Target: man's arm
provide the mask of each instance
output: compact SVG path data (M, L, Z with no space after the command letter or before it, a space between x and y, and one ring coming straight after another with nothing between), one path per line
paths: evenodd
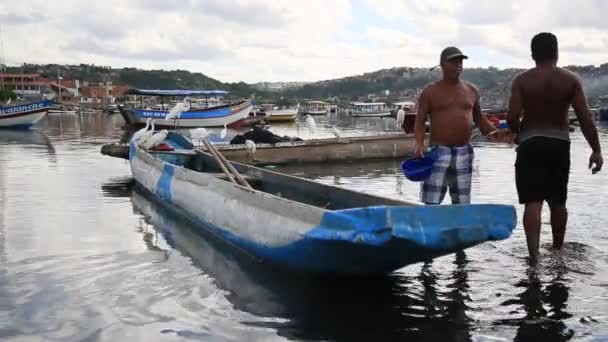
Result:
M520 127L520 119L522 112L522 93L519 79L519 75L512 81L511 94L509 101L509 105L507 118L507 122L510 129L513 133L519 133Z
M581 80L577 77L575 77L575 81L573 98L571 103L579 122L581 130L593 152L592 153L589 160L589 169L595 164L591 172L595 173L601 170L603 163L603 159L601 155L601 150L598 135L593 116L588 107L587 100L583 90Z
M425 137L426 129L425 125L429 111L430 107L429 95L429 87L424 88L418 100L417 111L416 115L414 128L415 142L415 153L419 158L426 152L425 141Z
M488 135L497 131L497 128L487 119L485 115L482 114L480 104L480 98L478 90L473 84L470 85L473 90L475 94L475 101L473 109L473 117L474 121L479 127L482 134Z

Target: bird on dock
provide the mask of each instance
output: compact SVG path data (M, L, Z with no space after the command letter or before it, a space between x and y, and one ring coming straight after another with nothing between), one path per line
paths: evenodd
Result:
M306 126L307 126L309 130L309 134L312 135L315 133L316 127L316 123L313 117L309 114L306 117Z
M148 118L146 121L146 123L145 127L139 130L134 133L131 139L131 142L138 142L144 135L148 130L150 126L150 121L151 123L152 118Z
M340 132L336 126L332 126L331 130L335 137L339 140L341 139L341 135Z
M190 132L190 136L193 141L198 141L198 145L200 149L201 142L208 136L208 131L204 128L197 128L195 129L191 129Z
M224 128L222 130L220 134L220 138L223 139L226 137L227 133L227 126L228 125L224 124Z
M166 139L168 134L167 130L164 129L157 133L156 133L146 140L143 147L147 149L151 149L163 143Z
M254 154L256 151L256 144L251 140L246 140L245 142L246 148L248 152L249 153Z
M8 106L12 101L12 100L10 97L6 102L5 106L6 104Z
M182 102L178 102L167 114L165 117L165 120L174 120L174 130L176 127L176 120L180 119L182 113L185 112L189 111L191 107L190 101L190 97L185 97Z

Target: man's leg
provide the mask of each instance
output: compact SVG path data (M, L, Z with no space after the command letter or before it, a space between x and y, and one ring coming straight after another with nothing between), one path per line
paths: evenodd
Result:
M550 171L550 161L545 147L546 143L546 138L540 137L534 137L524 142L518 147L515 168L516 186L520 204L525 204L523 223L526 236L528 250L531 261L535 263L539 254L539 246L541 222L541 213L544 200L547 196L547 189L552 185L548 175Z
M567 222L568 214L565 204L561 204L557 205L550 205L551 217L551 223L553 239L553 249L561 249L564 241Z
M526 235L527 245L530 257L532 261L536 261L538 259L539 249L540 232L541 222L541 215L543 202L529 202L525 204L525 208L523 222Z
M560 249L563 245L567 223L568 214L566 206L570 165L570 143L565 141L558 140L554 140L551 151L553 154L552 158L553 160L551 171L548 176L551 181L548 193L548 201L551 213L551 223L553 239L553 249Z
M447 174L448 185L450 189L450 195L452 200L452 204L471 204L471 197L472 175L474 155L473 147L469 145L454 148L452 162Z
M433 164L432 174L421 184L420 201L426 204L440 204L443 200L447 190L446 182L447 170L449 166L450 160L449 148L441 147L433 147L435 155L436 153L437 158Z

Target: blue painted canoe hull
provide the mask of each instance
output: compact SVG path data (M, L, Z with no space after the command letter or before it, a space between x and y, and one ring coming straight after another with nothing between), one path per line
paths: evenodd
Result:
M183 180L200 176L181 167L187 158L210 158L203 155L188 156L171 154L153 156L132 145L130 154L132 167L136 179L159 203L176 212L188 216L201 229L209 231L253 257L298 270L325 273L359 275L388 273L408 265L459 251L487 241L507 239L516 225L516 214L513 206L501 205L469 205L423 206L386 199L386 205L358 206L336 210L328 210L292 201L259 191L252 191L216 178L204 172L200 172L201 182L187 183ZM271 183L273 177L285 177L297 188L309 187L313 192L345 192L350 198L362 197L363 203L382 203L385 199L344 189L340 189L291 176L276 174L266 180ZM272 172L245 165L234 163L242 174L257 175ZM171 145L185 147L187 140L171 133L167 142ZM195 205L183 199L197 198ZM201 184L200 189L191 187L195 184ZM140 158L149 160L140 162Z

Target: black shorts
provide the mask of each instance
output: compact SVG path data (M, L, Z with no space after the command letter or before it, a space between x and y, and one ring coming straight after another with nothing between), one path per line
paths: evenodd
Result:
M554 138L542 137L533 137L523 142L517 149L517 156L515 165L516 181L516 185L520 203L539 202L547 201L549 205L562 205L566 203L570 164L570 142Z

